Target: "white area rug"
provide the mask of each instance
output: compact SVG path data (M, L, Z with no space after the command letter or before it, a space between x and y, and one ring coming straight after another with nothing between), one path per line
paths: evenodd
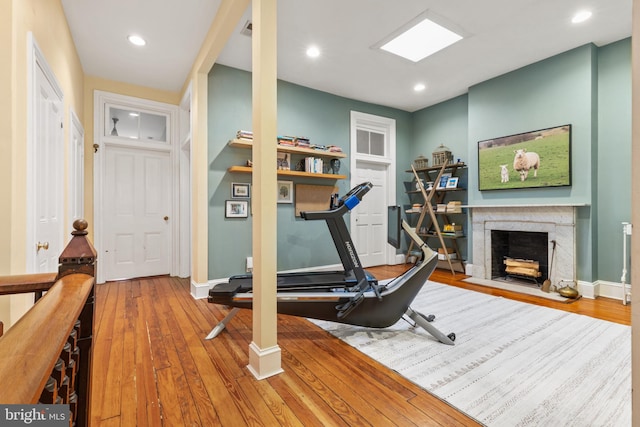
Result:
M413 303L412 308L425 314L436 314L434 325L444 333L456 332L455 346L442 345L421 328L414 328L402 320L390 328L380 330L315 320L311 321L487 426L631 426L631 331L630 327L562 311L519 302L428 281Z

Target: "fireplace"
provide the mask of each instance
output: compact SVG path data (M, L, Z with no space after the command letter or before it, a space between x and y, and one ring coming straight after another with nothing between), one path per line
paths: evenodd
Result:
M538 283L542 283L548 276L548 267L547 263L548 255L548 233L544 232L518 231L491 230L491 279L508 278L523 279ZM536 278L532 276L507 273L504 261L506 258L537 261L539 265L539 271L542 275Z
M503 254L494 254L492 248L493 234L495 230L498 241L494 243L501 246L504 239L514 239L512 233L533 233L522 235L526 237L535 236L540 239L537 243L519 243L520 250L526 250L530 246L535 246L540 254L532 255L528 252L517 252L511 255L518 258L534 259L539 261L542 274L539 280L542 281L547 278L552 254L553 240L557 243L550 280L555 285L561 280L575 280L575 261L576 257L575 240L575 208L571 206L492 206L472 207L472 262L469 273L475 278L492 280L496 277L493 266L503 262Z

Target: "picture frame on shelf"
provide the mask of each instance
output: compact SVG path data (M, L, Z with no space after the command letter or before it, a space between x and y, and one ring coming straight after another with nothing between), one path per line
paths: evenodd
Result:
M453 189L457 188L459 178L457 177L450 177L447 182L446 187L446 189Z
M239 183L231 182L231 198L238 199L246 198L250 198L250 183Z
M226 200L225 207L225 218L248 218L248 210L249 205L247 200Z
M277 169L280 170L291 170L291 156L289 153L283 152L278 152L277 155Z
M278 191L277 198L277 203L281 203L292 204L293 202L293 181L277 181L277 187Z
M446 188L449 180L452 176L452 172L446 172L441 175L440 180L436 188L437 190L444 189Z

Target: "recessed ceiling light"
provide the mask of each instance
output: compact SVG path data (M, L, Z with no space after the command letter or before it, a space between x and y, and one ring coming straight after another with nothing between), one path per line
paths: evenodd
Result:
M408 59L414 62L417 62L462 39L462 36L440 25L429 19L424 18L391 40L380 46L381 49Z
M413 89L417 92L424 91L426 89L426 85L422 83L419 83L415 85Z
M572 21L574 24L583 22L587 20L592 16L592 12L584 10L577 13L573 16Z
M142 46L146 45L146 41L141 36L135 35L129 35L128 38L129 42L137 46Z
M307 50L306 53L308 57L314 58L318 57L320 55L320 51L318 47L314 46L310 46Z

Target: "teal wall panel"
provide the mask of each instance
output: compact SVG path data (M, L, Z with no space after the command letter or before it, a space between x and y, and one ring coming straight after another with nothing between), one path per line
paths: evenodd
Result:
M216 64L209 75L209 140L208 144L209 172L209 279L222 278L245 272L245 258L252 255L251 231L253 219L225 218L224 211L225 201L230 199L231 182L251 182L251 175L227 173L227 168L232 165L243 165L251 155L251 151L230 147L226 144L240 129L251 130L251 73ZM398 151L396 156L398 165L406 165L408 161L408 148L412 135L411 114L403 111L352 100L285 82L278 81L278 134L310 137L312 143L339 146L348 154L350 141L350 114L351 110L396 119ZM305 221L294 216L294 204L279 204L277 221L278 233L278 271L336 264L340 262L326 225L323 221ZM292 181L296 184L337 185L341 195L350 189L350 180L333 181L307 178L279 179ZM342 160L340 173L349 176L349 158Z
M622 222L630 222L631 218L631 64L631 39L627 39L600 48L598 52L598 117L597 182L595 186L597 193L597 205L596 214L598 227L595 242L595 256L597 279L607 281L620 282L622 271Z

